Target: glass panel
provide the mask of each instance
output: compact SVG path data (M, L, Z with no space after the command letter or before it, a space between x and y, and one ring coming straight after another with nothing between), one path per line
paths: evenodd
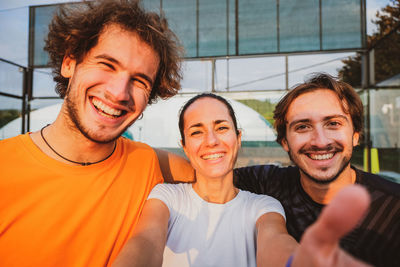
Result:
M228 18L229 24L228 22L228 27L229 35L228 33L229 41L228 46L229 55L235 55L236 53L236 18L236 14L235 10L236 10L235 4L235 0L227 0L228 8Z
M21 133L22 122L20 117L22 108L22 100L17 99L8 97L0 96L0 139L10 138L17 135Z
M371 138L372 148L369 160L367 161L367 151L366 140L362 140L361 144L354 149L352 160L352 164L359 167L364 165L364 170L367 171L367 167L366 163L371 160L371 171L379 175L384 178L394 182L400 183L400 150L399 146L400 140L400 88L394 89L370 90L370 112ZM368 96L367 92L361 92L360 95L364 105L364 118L366 121L367 109L366 105Z
M215 67L216 65L215 78L215 89L218 91L229 91L229 85L230 87L228 76L229 78L229 71L230 73L229 64L230 60L228 59L222 59L220 60L216 60Z
M370 160L372 167L371 171L390 181L400 183L400 150L399 146L400 136L400 88L395 89L375 90L370 90L370 116L372 148L369 159L367 162L367 148L365 138L365 133L363 139L360 144L354 148L351 164L361 169L364 168L364 171L368 171L366 163ZM367 116L367 106L366 106L368 94L363 90L360 95L364 105L364 119L366 122Z
M227 6L225 1L203 0L199 2L199 56L213 56L224 55L228 54L227 45Z
M211 91L211 72L212 68L211 61L185 61L183 65L183 79L181 84L183 89L180 91L185 93L192 92L198 92Z
M53 80L53 78L51 74L51 69L47 68L49 69L35 69L33 75L33 96L36 97L51 97L58 96L58 95L55 90L56 83Z
M322 2L322 49L361 48L361 21L360 0L306 0L300 1L280 0L223 0L219 1L207 0L161 0L149 0L143 2L144 7L157 13L161 6L173 31L177 34L186 50L186 57L236 55L236 23L238 23L238 55L250 55L267 53L320 50L320 18L319 3ZM43 52L44 39L47 33L47 27L56 5L35 7L36 20L35 25L35 49L34 64L41 67L47 63L47 54ZM279 4L279 26L277 12L278 2ZM237 11L238 17L236 22L236 3L238 3ZM278 28L280 29L278 42Z
M45 39L48 33L48 26L53 16L53 13L57 10L58 6L54 5L55 6L46 6L38 7L34 8L35 19L34 28L34 53L33 57L34 59L33 66L43 66L47 65L49 60L47 52L43 50L45 43Z
M400 51L400 31L393 31L390 35L386 35L385 38L380 39L380 40L374 48L374 77L376 83L377 81L377 86L400 86L400 55L394 56L395 51Z
M63 99L37 99L30 102L31 106L30 121L30 127L29 131L35 131L39 130L46 125L54 122L56 118L59 113Z
M303 0L299 1L287 0L279 0L279 28L280 52L303 51L316 50L320 50L319 4L319 0Z
M361 29L360 6L360 0L322 0L322 49L362 48L361 37Z
M289 89L297 84L302 82L307 79L310 75L314 73L321 72L327 73L333 76L338 76L338 71L343 65L342 60L354 55L356 53L331 53L327 54L302 55L288 56L289 72Z
M163 0L144 0L146 1L141 1L141 3L146 10L149 10L154 12L159 13L161 8L161 1Z
M241 0L239 3L239 55L248 54L253 54L277 52L277 11L276 0Z
M226 64L221 60L217 61L216 68L216 73L219 90L226 90L226 82L224 82L228 73L229 80L229 91L244 91L248 90L252 91L257 90L270 90L285 89L285 62L284 57L262 57L260 58L252 58L230 59L229 62L229 73L226 68Z
M57 11L60 5L66 5L64 4L53 4L55 5L39 6L34 7L34 22L33 43L34 41L33 47L34 51L33 60L33 66L47 66L49 58L47 52L43 50L45 43L45 39L47 38L48 30L48 26L53 18L53 14ZM67 5L74 5L74 8L82 8L81 3L67 3Z
M23 90L23 69L5 62L1 61L0 62L0 92L12 94L13 95L22 96Z
M183 1L179 0L163 0L163 9L168 20L169 24L171 28L180 39L185 48L185 57L196 57L197 53L196 42L197 42L196 35L196 0L187 0Z
M400 90L382 89L384 90L370 90L370 112L371 134L372 146L378 148L392 148L400 146Z
M21 65L24 66L28 66L28 38L29 8L19 8L18 9L6 10L1 10L0 21L0 57Z

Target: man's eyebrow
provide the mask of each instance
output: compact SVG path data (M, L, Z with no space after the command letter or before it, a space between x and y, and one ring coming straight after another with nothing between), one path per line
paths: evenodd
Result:
M294 125L298 123L308 123L312 120L308 119L301 119L293 121L288 125L290 129L293 125Z
M105 59L114 63L118 65L121 65L121 63L116 59L108 55L104 54L101 54L94 57L97 59Z
M335 114L333 115L327 116L323 118L323 121L328 121L337 118L346 119L344 120L348 121L348 119L345 115L339 114ZM288 124L289 128L298 123L309 123L312 121L309 119L300 119L298 120L292 121L289 125Z
M147 75L143 73L135 73L135 75L140 77L145 80L149 83L149 87L152 88L153 86L153 80Z
M339 118L346 119L344 120L348 121L348 117L344 116L346 115L339 114L335 114L335 115L328 116L324 118L324 121L328 121L332 119Z
M101 54L94 57L97 59L104 59L109 61L119 66L122 66L121 62L120 62L116 59L106 54ZM134 73L134 75L141 77L141 78L146 80L150 85L150 87L153 87L153 80L147 75L143 73Z

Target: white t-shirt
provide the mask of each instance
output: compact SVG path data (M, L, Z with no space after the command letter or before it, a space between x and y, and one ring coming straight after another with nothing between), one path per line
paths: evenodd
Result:
M184 267L188 266L195 267L205 267L209 266L228 267L241 266L245 267L256 266L256 221L262 215L269 212L276 212L285 217L283 208L278 200L266 195L259 195L240 190L235 198L224 204L217 204L204 201L193 189L191 184L157 184L147 199L158 199L164 202L169 209L170 214L167 239L163 260L163 267Z

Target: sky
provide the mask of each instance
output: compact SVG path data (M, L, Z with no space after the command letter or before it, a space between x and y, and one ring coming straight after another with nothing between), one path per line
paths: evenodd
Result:
M285 76L285 58L280 56L260 58L252 58L229 61L229 71L226 67L226 60L217 60L217 69L215 75L216 90L224 90L229 85L231 91L240 90L268 90L285 89L286 85ZM27 65L28 22L28 5L39 5L77 1L73 0L0 0L0 57L25 66ZM289 69L289 88L302 81L311 73L322 70L333 75L337 75L337 71L343 65L341 60L355 53L333 53L309 56L299 55L288 57ZM184 78L182 82L183 92L211 91L211 61L189 61L184 64ZM49 70L42 69L35 72L34 80L35 96L56 96L54 92L54 84ZM375 31L375 26L371 21L377 11L388 4L390 0L367 0L367 33ZM10 81L8 85L11 91L14 87L21 88L20 83L12 84L18 79L14 77L19 75L15 69L6 74L0 64L0 81ZM280 98L281 92L274 96L272 92L268 97L273 98ZM6 108L4 102L0 99L0 109ZM228 70L230 79L227 81ZM14 105L11 101L8 105Z

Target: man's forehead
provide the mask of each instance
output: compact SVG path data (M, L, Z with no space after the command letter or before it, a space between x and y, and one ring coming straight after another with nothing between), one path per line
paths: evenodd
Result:
M324 120L335 117L339 117L350 118L349 114L345 110L345 103L341 100L339 98L336 93L331 90L325 89L320 89L315 91L305 93L300 95L292 101L288 108L288 111L286 115L286 121L290 123L291 121L298 120L302 120L317 121Z
M105 25L104 25L98 36L98 41L96 47L98 43L110 38L116 38L118 41L118 38L121 34L130 36L137 40L137 42L141 43L143 45L147 46L153 50L154 50L153 46L148 42L140 35L136 29L131 29L127 27L122 24L116 23L109 23Z

